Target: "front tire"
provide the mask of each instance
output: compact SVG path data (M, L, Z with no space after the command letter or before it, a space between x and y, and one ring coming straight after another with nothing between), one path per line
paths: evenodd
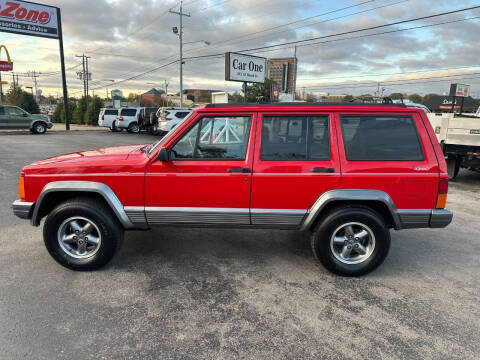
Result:
M33 124L32 128L32 132L35 134L45 134L47 130L47 129L46 125L42 122L37 122Z
M326 269L337 275L354 277L367 274L374 270L386 259L390 246L390 232L381 216L369 208L355 207L344 207L333 210L320 220L311 237L311 244L314 255Z
M43 232L45 245L51 256L61 265L72 270L84 271L95 270L100 268L109 262L120 248L123 241L123 228L110 209L102 201L86 198L77 198L66 201L55 208L48 216L45 222Z

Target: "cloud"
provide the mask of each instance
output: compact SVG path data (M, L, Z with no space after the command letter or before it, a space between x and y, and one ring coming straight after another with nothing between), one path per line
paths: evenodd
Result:
M210 46L199 43L185 45L185 57L234 51L338 33L436 13L474 5L474 1L464 1L460 4L442 0L433 1L415 0L401 2L397 0L376 1L343 11L331 12L341 8L362 3L362 1L344 0L333 2L278 0L185 1L184 11L192 15L184 19L184 38L186 43L201 40L212 42ZM110 78L119 81L178 59L178 37L172 33L172 27L178 26L178 16L168 13L171 7L178 9L176 0L53 0L49 3L62 8L67 69L79 63L75 55L85 53L91 56L89 67L94 79L92 87L104 92L103 85L111 87ZM397 79L379 74L423 70L444 68L475 65L478 57L478 34L480 30L480 20L474 20L427 29L353 39L344 39L353 36L364 35L386 30L382 29L325 39L331 42L298 47L299 69L298 87L314 84L328 83L330 88L352 82L383 81ZM54 41L35 38L20 37L10 41L9 48L22 48L17 71L37 70L47 72L59 70L58 49ZM184 87L214 88L231 90L240 88L240 84L224 81L224 60L220 58L186 61ZM178 90L178 62L142 77L118 85L124 92L148 90L152 82L160 84L167 80L172 90ZM479 10L393 27L397 29L480 15ZM60 76L40 77L40 84L45 93L54 93L60 89ZM405 86L408 92L440 92L449 84L443 83ZM81 94L81 82L76 79L78 68L69 70L67 80L72 93ZM255 53L260 56L275 57L293 56L293 47L280 50ZM353 93L372 89L368 87L347 89ZM358 11L366 11L361 14L346 16ZM478 84L478 79L472 79L472 84ZM415 79L416 74L411 74L409 79ZM332 14L313 17L328 12ZM378 6L385 6L376 10L371 10Z

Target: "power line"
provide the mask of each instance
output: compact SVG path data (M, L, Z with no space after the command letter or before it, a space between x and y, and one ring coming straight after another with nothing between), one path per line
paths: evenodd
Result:
M274 48L282 46L300 44L299 46L310 46L320 43L311 41L328 38L365 31L417 21L422 20L429 19L441 16L457 13L480 8L480 6L471 7L445 12L396 22L387 24L380 25L334 34L288 42L241 50L237 50L243 52L252 52L257 53L263 50L269 51ZM371 34L362 35L354 38L367 37L399 32L407 31L458 22L475 19L480 17L473 17L470 18L425 25L409 28L401 29ZM167 66L178 62L178 60L169 63L152 69L121 81L124 82L144 75L150 73ZM224 56L223 52L215 54L203 55L189 57L185 57L184 60L190 60L203 59L215 57ZM347 40L344 38L342 39L337 39L329 40L328 42Z

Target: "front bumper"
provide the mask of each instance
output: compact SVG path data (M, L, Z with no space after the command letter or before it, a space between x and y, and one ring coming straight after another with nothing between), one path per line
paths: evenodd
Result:
M401 209L396 211L397 212L400 223L399 229L428 228L443 228L449 225L453 218L453 214L451 210L445 209L417 209L407 210Z
M47 122L47 128L50 129L53 127L53 123L49 122L48 124Z
M19 200L15 200L12 205L14 214L18 217L22 219L27 219L27 220L32 218L33 211L35 204L35 203L30 202L26 202Z

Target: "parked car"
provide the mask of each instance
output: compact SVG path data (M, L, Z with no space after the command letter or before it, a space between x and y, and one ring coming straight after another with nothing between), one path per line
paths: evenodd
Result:
M152 134L153 135L158 135L157 126L153 126L151 121L152 115L155 115L158 109L155 107L144 107L146 108L142 108L140 112L139 119L140 130L144 130Z
M155 116L151 115L152 133L164 135L170 131L178 124L187 117L193 113L193 110L189 109L181 108L159 108Z
M36 114L31 114L24 110L16 106L0 106L0 129L8 129L12 130L21 129L29 129L32 133L37 134L46 134L47 129L51 129L53 126L48 115Z
M102 108L100 110L98 124L99 126L108 128L112 131L119 131L119 130L115 124L115 122L117 118L119 110L118 109L110 108Z
M139 122L140 118L140 114L142 110L142 107L124 107L119 109L119 111L115 125L118 129L127 129L128 132L135 133L140 133L140 127Z
M331 272L347 276L359 276L372 271L384 261L390 248L390 229L443 228L451 222L453 215L446 207L448 180L446 163L434 132L423 110L399 105L313 104L256 105L211 105L197 109L166 136L154 144L99 149L58 156L26 166L20 174L19 190L20 200L13 202L14 213L38 226L44 217L44 241L49 252L57 262L73 270L90 270L100 268L112 258L122 244L124 230L147 229L157 226L294 229L310 233L312 250L318 260Z

